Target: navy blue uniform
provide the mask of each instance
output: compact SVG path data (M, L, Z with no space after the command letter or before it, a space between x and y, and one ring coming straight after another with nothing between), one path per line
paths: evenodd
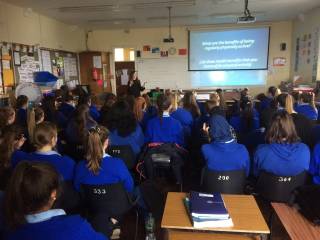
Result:
M318 113L317 109L313 108L311 105L307 104L300 104L295 107L295 111L299 113L304 115L305 116L309 119L312 120L317 120L318 118Z
M178 108L178 109L170 114L170 116L174 118L180 122L184 129L184 132L186 137L190 137L191 135L192 130L194 121L191 113L187 110L183 108Z
M70 119L72 116L75 110L75 107L72 105L64 102L64 103L61 104L59 108L59 111L64 114L64 116L68 119Z

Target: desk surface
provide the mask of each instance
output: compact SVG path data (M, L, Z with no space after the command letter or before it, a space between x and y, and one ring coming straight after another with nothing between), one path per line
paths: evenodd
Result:
M260 238L257 236L248 236L236 234L231 234L211 233L195 232L176 230L169 230L168 233L168 240L218 240L257 240Z
M275 211L283 225L291 239L294 240L315 240L320 239L320 226L315 226L306 219L294 208L287 205L283 203L272 203L272 207L273 207Z
M174 229L185 229L201 231L233 232L242 233L269 234L270 231L267 225L253 196L247 195L230 195L224 194L222 195L226 206L232 219L234 226L230 228L194 228L186 211L185 207L183 203L183 198L186 197L186 193L180 193L168 192L167 198L164 212L161 224L161 228Z

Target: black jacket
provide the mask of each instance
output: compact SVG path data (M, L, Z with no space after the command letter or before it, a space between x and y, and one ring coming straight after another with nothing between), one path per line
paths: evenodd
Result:
M128 87L128 95L133 95L134 97L138 97L142 95L139 93L145 89L145 88L141 86L141 84L140 80L134 80L132 85L130 87L130 82L129 80Z

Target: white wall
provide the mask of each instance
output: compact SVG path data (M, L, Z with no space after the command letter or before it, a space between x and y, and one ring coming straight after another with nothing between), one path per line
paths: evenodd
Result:
M25 9L20 7L5 3L0 1L0 42L3 41L23 44L34 45L38 44L42 47L57 49L76 52L85 50L85 33L83 29L68 25L51 18L39 14L34 12L26 13Z
M298 75L302 76L306 83L312 83L312 73L313 61L314 61L313 57L314 51L311 52L311 62L308 64L306 61L307 56L301 56L300 54L299 61L299 65L297 73L294 68L296 56L295 57L296 47L296 38L300 38L301 41L305 34L306 35L312 34L312 50L314 49L313 47L314 43L313 42L315 38L319 38L319 36L314 36L318 27L320 30L320 7L307 13L300 17L300 19L296 19L293 23L293 36L292 57L292 61L291 76ZM300 46L302 43L300 40ZM319 55L318 53L317 51L317 55ZM317 79L320 80L320 78Z
M105 51L111 51L116 47L132 47L136 49L141 49L143 45L159 46L160 47L164 46L162 39L168 37L168 28L141 28L139 29L132 29L128 32L123 30L97 30L92 32L89 36L89 40L88 44L90 50ZM292 21L285 21L283 22L273 22L260 24L264 26L268 24L271 28L270 39L270 46L269 63L272 64L274 57L284 57L288 60L286 66L282 67L272 67L272 73L268 77L266 86L262 87L258 87L251 90L256 93L263 91L269 86L274 85L278 85L281 81L285 81L289 80L290 76L292 37ZM177 48L188 48L188 36L186 27L174 27L172 33L176 41L171 45ZM213 29L222 27L227 28L233 27L236 28L240 25L214 25L209 27ZM287 43L287 51L280 51L280 43ZM259 26L259 23L255 25Z

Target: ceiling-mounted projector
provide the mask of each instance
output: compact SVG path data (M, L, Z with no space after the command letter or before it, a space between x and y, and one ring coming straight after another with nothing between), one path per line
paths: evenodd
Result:
M173 43L174 42L174 38L170 37L172 38L164 38L163 41L165 43Z
M238 17L237 19L237 23L239 24L248 23L252 23L256 22L256 17L252 16L241 16L243 17Z
M174 42L174 38L172 37L171 30L171 8L173 7L166 7L168 8L169 16L169 34L168 38L164 38L163 41L165 43L172 43Z
M252 23L256 22L256 17L251 15L251 13L249 9L248 8L248 0L245 0L244 15L240 17L237 18L237 23L239 24L248 23Z

